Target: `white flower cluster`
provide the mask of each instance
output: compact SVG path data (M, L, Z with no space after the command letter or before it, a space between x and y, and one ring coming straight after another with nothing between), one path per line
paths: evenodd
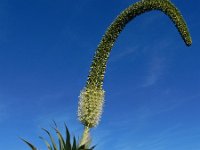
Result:
M83 125L87 126L91 128L97 126L101 118L104 102L104 97L105 91L101 89L94 89L84 88L81 92L79 98L78 115L79 119L83 124Z

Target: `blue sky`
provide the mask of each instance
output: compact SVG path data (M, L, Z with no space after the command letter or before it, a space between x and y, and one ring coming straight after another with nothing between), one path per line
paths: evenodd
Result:
M59 128L63 131L63 123L66 122L72 134L80 138L83 128L77 119L78 96L86 81L90 65L96 48L108 26L120 12L136 0L113 1L109 0L79 0L75 1L59 0L0 0L0 126L0 148L6 150L29 150L27 146L19 140L19 136L29 140L42 150L46 149L44 143L37 137L41 135L47 138L41 127L54 131L50 128L53 118L57 123ZM192 47L186 47L174 26L167 16L157 11L150 12L138 17L125 28L113 47L107 67L104 85L106 93L105 105L101 122L97 128L92 129L93 144L97 144L96 150L108 149L117 150L200 150L200 108L200 61L199 57L200 37L199 1L184 1L172 0L181 11L187 23L192 36L193 42Z

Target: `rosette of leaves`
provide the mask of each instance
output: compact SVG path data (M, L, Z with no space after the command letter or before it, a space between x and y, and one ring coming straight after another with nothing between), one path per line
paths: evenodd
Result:
M71 138L70 133L65 123L66 138L64 138L60 131L58 129L56 123L54 128L53 126L54 131L55 130L58 140L58 144L57 146L56 142L53 137L49 131L43 128L41 129L44 130L46 132L50 139L51 143L50 144L47 140L40 136L39 138L44 141L45 144L47 148L47 150L92 150L96 147L95 146L89 147L91 148L85 148L88 146L84 145L81 145L80 147L80 145L77 141L74 135L73 140L72 144L70 138ZM21 140L25 142L31 149L32 150L40 150L38 149L32 144L26 140L25 140L21 138Z

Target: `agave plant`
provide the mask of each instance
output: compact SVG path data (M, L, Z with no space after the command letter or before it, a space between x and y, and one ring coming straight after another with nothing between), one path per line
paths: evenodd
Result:
M154 10L158 10L162 12L168 16L174 24L178 30L183 40L188 47L192 44L192 40L188 29L185 21L180 12L170 0L141 0L131 5L119 14L119 15L108 28L100 43L97 47L90 69L87 81L85 86L81 92L79 97L78 114L78 118L85 127L79 144L76 144L76 140L74 136L73 144L70 144L70 137L68 129L65 124L66 132L66 140L64 140L61 134L57 128L54 128L58 137L59 144L59 148L57 147L53 138L49 132L45 129L42 129L49 135L52 145L52 147L44 138L40 137L45 143L48 149L49 150L79 150L94 149L95 146L89 148L91 141L89 132L92 127L96 127L99 123L101 118L104 102L105 91L103 89L104 76L105 74L107 63L111 50L115 42L119 35L128 23L136 17L144 13ZM37 150L35 146L34 146L25 140L21 139L33 150Z
M73 139L73 143L71 145L70 136L71 138L70 133L65 123L66 138L64 139L61 133L58 129L56 124L54 121L55 127L52 128L55 130L58 140L59 145L57 146L55 141L53 137L49 131L43 128L41 129L43 130L47 133L50 139L51 143L51 144L46 140L42 137L40 136L39 138L43 140L47 148L47 150L92 150L96 147L94 146L90 147L92 148L85 148L87 147L86 145L82 145L80 146L77 141L74 135ZM34 145L27 141L21 138L21 140L25 142L31 149L32 150L38 150Z

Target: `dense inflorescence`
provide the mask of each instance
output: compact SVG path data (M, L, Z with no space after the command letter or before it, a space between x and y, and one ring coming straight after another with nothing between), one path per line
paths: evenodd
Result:
M91 128L97 126L100 120L102 112L102 108L104 103L104 92L106 91L100 90L88 89L84 89L83 91L82 89L79 99L80 99L79 102L78 115L81 122L86 126Z
M104 100L104 95L103 84L106 67L107 61L109 57L112 48L114 44L120 33L129 22L141 14L154 10L158 10L166 14L171 20L175 26L178 30L183 40L187 46L190 46L192 42L187 26L181 14L177 8L172 4L170 0L139 0L141 1L134 3L136 4L131 5L120 14L113 22L108 28L99 45L98 46L93 59L90 69L87 81L85 88L81 91L78 109L78 115L79 119L84 126L88 127L86 132L84 132L82 139L82 143L86 142L89 132L89 128L97 126L101 117Z
M159 10L165 13L172 21L178 30L180 34L187 46L191 45L192 41L186 24L181 14L177 8L168 0L142 0L130 6L121 13L114 21L109 27L97 48L90 70L88 78L86 85L86 87L89 87L101 89L103 85L104 76L106 67L107 60L108 60L111 49L112 48L115 41L119 35L120 33L126 25L128 23L136 17L143 13L153 10Z

